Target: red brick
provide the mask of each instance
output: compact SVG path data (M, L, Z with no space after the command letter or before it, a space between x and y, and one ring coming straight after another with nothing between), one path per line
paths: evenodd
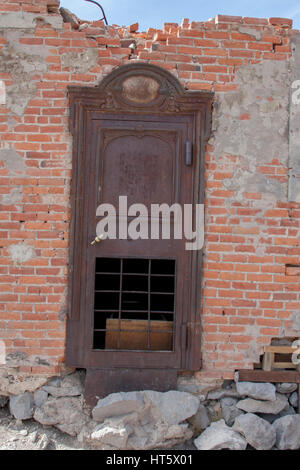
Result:
M219 39L229 39L230 36L228 32L218 31L205 31L205 36L206 38Z
M243 21L245 24L256 25L266 25L268 24L268 20L264 18L259 18L245 17L244 16Z
M221 15L217 15L215 20L216 22L216 24L221 23L242 23L243 19L241 16L237 16Z
M34 45L42 45L43 43L44 42L42 38L20 38L19 41L21 44Z
M292 19L273 17L272 17L268 19L269 24L275 26L279 26L291 28L293 23L293 21Z
M273 45L272 44L254 43L249 43L248 46L248 48L253 50L268 51L272 51L273 47Z
M287 276L295 276L300 275L300 266L287 266L285 271Z

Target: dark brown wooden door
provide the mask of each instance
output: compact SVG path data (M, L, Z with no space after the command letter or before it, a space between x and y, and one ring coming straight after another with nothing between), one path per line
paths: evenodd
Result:
M71 88L71 128L74 138L69 306L66 357L68 365L92 370L127 369L176 370L199 370L201 363L200 340L200 297L202 252L185 250L186 239L161 239L151 239L151 205L195 204L203 202L203 161L204 147L208 134L211 95L206 93L190 93L183 90L175 78L165 71L146 64L135 64L116 71L97 88ZM101 218L96 212L99 204L112 204L116 209L116 219L119 217L119 196L127 196L127 205L142 204L148 209L148 216L144 214L149 230L149 239L120 238L117 225L117 237L92 244L96 236L96 228ZM192 160L186 161L186 142L192 143ZM129 223L134 219L132 215L127 218Z
M185 141L192 137L192 127L190 118L177 117L159 118L155 116L144 116L142 120L130 115L126 119L118 120L114 116L98 119L96 113L91 126L91 140L87 147L87 162L89 169L89 183L85 190L88 206L86 215L88 252L86 270L87 274L85 339L86 363L91 367L117 366L132 367L181 367L182 343L185 339L185 313L189 308L184 295L185 281L189 279L188 266L188 254L185 250L185 240L156 240L108 239L93 245L89 243L95 238L97 221L96 211L99 204L110 203L116 208L116 214L119 219L119 196L127 196L128 207L135 203L144 204L148 209L149 238L151 234L151 204L180 204L191 203L192 194L191 185L193 168L185 165L184 158ZM101 315L107 316L105 309L110 311L119 309L119 302L123 302L122 319L132 319L134 314L129 307L131 302L140 305L141 314L135 316L136 321L146 320L145 316L153 318L169 319L172 323L172 350L154 353L152 349L135 351L128 344L127 349L115 350L97 349L95 321L99 323L98 331L106 328L100 319ZM116 294L117 286L106 284L102 290L101 281L104 277L99 277L98 298L95 294L95 277L97 260L102 259L122 259L151 260L154 271L150 280L153 284L160 273L159 260L174 261L174 270L167 281L171 281L174 275L174 289L169 293L165 291L161 292L159 286L148 291L148 287L139 282L138 276L133 276L131 281L126 278L126 262L123 271L125 287L121 300ZM146 275L147 267L145 262L141 261L137 265L137 274ZM162 264L161 271L161 283L167 275ZM151 295L149 302L142 302L147 295ZM120 279L111 275L113 284ZM174 315L168 318L171 314L174 302ZM101 331L97 332L101 344ZM126 283L131 282L131 286L126 289ZM104 272L108 276L109 265ZM139 285L134 289L134 280ZM165 301L164 297L169 296L169 301ZM131 272L130 262L127 267ZM111 272L118 272L117 267ZM112 298L115 293L115 303Z

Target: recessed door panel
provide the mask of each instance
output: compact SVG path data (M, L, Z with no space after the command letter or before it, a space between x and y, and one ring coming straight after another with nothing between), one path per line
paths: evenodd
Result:
M138 203L150 208L150 204L159 204L163 203L172 204L174 200L174 180L176 176L176 161L173 157L176 153L176 133L163 132L157 133L140 131L136 133L130 129L126 131L102 130L101 135L102 171L100 185L100 202L109 203L118 208L119 195L127 195L129 205Z

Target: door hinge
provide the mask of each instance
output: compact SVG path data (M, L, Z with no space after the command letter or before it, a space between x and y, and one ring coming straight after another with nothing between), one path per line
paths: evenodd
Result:
M188 139L185 143L185 163L187 166L191 166L193 163L193 146L191 141L189 140Z

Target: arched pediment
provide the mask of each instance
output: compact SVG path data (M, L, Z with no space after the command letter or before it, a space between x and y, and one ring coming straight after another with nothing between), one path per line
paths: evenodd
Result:
M72 103L84 100L86 104L97 106L99 110L114 112L154 112L175 113L199 110L200 105L206 105L210 104L213 96L211 92L193 91L189 91L184 89L178 79L168 71L160 67L150 64L137 62L118 67L105 77L97 87L69 87L69 92Z

